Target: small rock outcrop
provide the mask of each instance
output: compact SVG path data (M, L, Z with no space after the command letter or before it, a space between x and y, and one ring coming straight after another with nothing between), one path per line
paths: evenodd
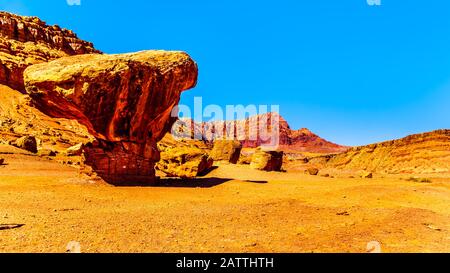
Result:
M97 140L84 148L84 162L105 180L113 184L134 183L138 184L155 182L154 164L160 159L157 143L170 129L175 120L170 113L180 100L181 92L195 86L197 79L197 65L185 52L145 51L136 53L111 55L90 54L61 58L57 60L28 67L24 74L26 91L30 96L34 105L43 112L51 117L73 119L84 125Z
M214 146L210 154L210 155L214 161L228 162L229 163L233 164L237 164L239 160L242 148L242 144L238 141L224 140L217 140L214 142Z
M281 171L282 169L283 161L283 157L284 153L281 151L265 151L261 149L259 149L253 154L251 164L251 168L259 170L268 171Z
M61 57L81 54L96 53L101 52L93 48L93 44L79 39L72 31L60 28L59 26L50 26L36 17L28 17L15 15L5 12L0 12L0 83L11 87L22 92L24 91L23 72L30 65L53 60Z
M37 141L35 137L31 136L23 136L15 141L13 144L15 147L28 151L32 153L36 153L38 152L37 145Z

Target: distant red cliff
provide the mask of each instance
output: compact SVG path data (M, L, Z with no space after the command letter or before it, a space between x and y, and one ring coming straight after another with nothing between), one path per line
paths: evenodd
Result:
M201 138L209 141L222 138L226 136L233 138L239 139L245 148L255 148L271 142L266 136L272 137L277 135L274 130L278 130L278 141L280 150L299 152L326 153L337 153L344 152L350 148L339 145L326 140L313 133L309 130L305 128L298 130L292 130L287 122L281 115L274 113L267 113L250 117L246 119L230 121L217 121L198 123L188 119L184 119L177 122L174 128L173 132L181 133L180 136ZM191 135L185 135L187 127L193 128ZM272 120L279 120L278 125L272 124ZM230 132L235 135L230 136ZM237 137L242 135L246 137ZM278 128L271 128L274 126Z

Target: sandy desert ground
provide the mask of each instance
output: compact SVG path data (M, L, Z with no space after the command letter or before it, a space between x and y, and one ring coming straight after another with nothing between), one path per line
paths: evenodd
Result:
M114 187L79 177L77 169L60 163L31 155L10 154L4 155L7 165L0 166L0 252L65 252L69 241L80 241L83 252L289 252L366 252L367 243L373 241L381 242L383 252L450 252L450 180L445 178L433 178L431 183L418 183L399 177L363 179L314 177L299 173L269 173L252 170L247 166L221 165L205 177L189 181L163 179L159 187Z

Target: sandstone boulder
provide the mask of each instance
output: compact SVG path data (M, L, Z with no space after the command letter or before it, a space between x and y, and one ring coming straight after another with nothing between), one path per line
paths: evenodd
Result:
M180 52L152 51L145 51L136 53L111 55L89 54L62 58L48 63L34 65L27 68L24 74L26 90L36 107L51 117L73 119L84 125L97 140L84 148L84 163L92 167L102 178L114 184L131 183L150 183L155 181L154 164L160 160L157 143L170 129L175 120L171 114L174 107L178 104L181 92L195 86L197 79L197 65L186 53Z
M306 172L308 174L313 176L317 176L319 174L320 170L317 168L311 167L307 169Z
M22 92L24 91L23 72L29 65L44 62L66 56L91 53L101 53L95 49L91 43L78 39L76 35L70 30L62 29L58 26L50 26L36 17L27 17L14 15L6 12L0 12L0 84L4 84Z
M251 168L259 170L268 171L281 171L283 162L283 157L284 153L281 151L266 151L259 149L253 154L251 164Z
M36 153L38 152L37 145L37 141L35 137L31 136L25 136L16 140L13 144L15 147L28 151L32 153Z
M192 178L199 176L203 174L212 167L213 161L209 156L210 148L205 142L188 139L175 139L171 134L167 134L158 144L158 149L161 154L161 160L156 165L156 169L166 174L171 177Z
M227 162L234 164L237 164L239 160L242 148L242 144L238 141L218 140L214 141L214 146L212 150L210 155L214 161L218 161Z
M161 160L157 163L156 168L171 177L190 178L194 178L202 174L212 167L214 161L209 156L209 155L200 149L193 147L177 147L173 148L170 148L161 153Z

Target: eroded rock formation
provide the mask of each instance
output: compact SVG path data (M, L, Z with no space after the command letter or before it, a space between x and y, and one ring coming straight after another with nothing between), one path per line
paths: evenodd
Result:
M93 48L93 44L79 39L71 30L63 29L56 25L50 26L36 17L27 17L14 15L6 12L0 12L0 83L11 87L22 92L24 91L23 72L29 65L45 62L66 56L91 53L99 53L101 52Z
M24 74L26 90L36 107L48 115L57 118L67 118L76 120L87 127L89 132L98 139L84 148L85 163L104 179L114 184L133 183L147 183L155 181L154 164L161 158L157 148L157 143L170 129L174 121L171 115L172 109L178 104L181 92L195 86L197 79L197 65L186 53L180 52L152 51L145 51L136 53L112 55L89 54L62 58L51 62L34 65L27 68Z

